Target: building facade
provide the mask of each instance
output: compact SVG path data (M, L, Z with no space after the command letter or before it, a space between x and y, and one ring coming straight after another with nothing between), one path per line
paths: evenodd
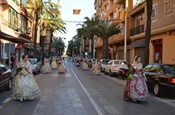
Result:
M153 5L151 20L152 20L151 25L151 35L149 47L150 49L150 53L149 62L152 63L160 63L171 64L175 64L175 52L168 51L171 49L175 48L174 44L175 42L175 0L153 0ZM146 29L147 13L146 1L144 0L143 0L139 2L141 3L135 3L129 12L130 20L130 31L130 38L132 41L132 55L131 59L133 60L134 55L139 55L142 57L142 61L144 64L145 53L144 55L145 43L145 33Z
M143 65L145 62L145 33L146 29L147 13L146 1L144 0L126 0L125 7L126 14L127 14L125 19L118 22L120 22L121 34L119 35L112 36L112 37L108 39L109 43L109 52L110 50L109 58L114 59L123 59L124 51L124 39L127 39L127 61L129 62L133 62L135 55L137 55L141 56ZM175 48L175 45L173 45L175 42L175 0L153 0L153 7L151 21L152 19L151 26L151 35L149 47L150 51L149 63L157 63L159 62L167 64L175 64L175 53L170 50L171 49ZM118 17L120 10L121 12L121 6L117 3L121 0L95 0L96 15L100 15L102 20L108 19L110 20L114 20ZM99 56L101 55L102 44L102 40L97 40L100 41L96 43L96 54ZM97 57L97 58L101 58L102 57Z
M21 47L25 44L23 43L31 43L32 37L31 33L32 29L31 30L32 25L32 21L28 15L26 9L24 8L24 4L26 4L26 1L24 0L1 0L0 3L0 47L0 52L1 62L4 63L12 53L15 54L16 60L16 62L18 62L22 53L25 50L24 47Z

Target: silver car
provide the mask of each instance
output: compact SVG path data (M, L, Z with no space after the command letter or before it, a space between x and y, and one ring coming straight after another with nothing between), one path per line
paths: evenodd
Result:
M29 58L29 62L30 62L32 66L31 69L32 67L32 72L36 74L38 74L41 70L41 64L42 66L41 62L42 61L40 61L36 58Z

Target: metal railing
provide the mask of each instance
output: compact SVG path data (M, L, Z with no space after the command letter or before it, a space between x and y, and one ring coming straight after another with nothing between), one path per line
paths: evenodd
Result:
M139 26L138 26L134 28L130 29L130 36L131 36L144 32L144 24Z

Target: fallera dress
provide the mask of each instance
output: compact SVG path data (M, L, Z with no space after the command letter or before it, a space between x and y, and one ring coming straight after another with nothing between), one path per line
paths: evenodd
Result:
M135 70L134 68L132 75L133 73L132 78L128 78L126 84L124 91L124 99L127 100L125 99L130 99L135 102L136 101L145 101L148 94L148 90L146 82L146 80L143 75L141 71L137 71L142 69L142 65L139 65L138 68L138 70ZM134 65L135 64L131 65L134 66Z
M41 94L40 90L33 76L31 68L31 65L29 61L23 62L25 61L20 61L18 65L18 68L22 68L20 72L18 72L16 76L15 76L13 81L14 81L13 93L12 97L13 99L22 101L25 100L32 100L40 96Z
M58 60L58 73L60 73L61 74L66 72L66 70L65 66L64 66L62 61L60 60Z
M44 73L48 73L52 72L52 69L50 65L50 61L47 59L45 59L44 62L44 64L42 68L42 72Z
M57 63L56 58L53 57L51 64L51 68L53 69L57 69L58 67Z

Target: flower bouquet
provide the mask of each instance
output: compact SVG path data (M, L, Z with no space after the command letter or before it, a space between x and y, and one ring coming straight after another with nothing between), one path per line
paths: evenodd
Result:
M16 69L16 73L15 76L19 74L20 75L26 76L28 73L27 69L23 67L20 67Z

